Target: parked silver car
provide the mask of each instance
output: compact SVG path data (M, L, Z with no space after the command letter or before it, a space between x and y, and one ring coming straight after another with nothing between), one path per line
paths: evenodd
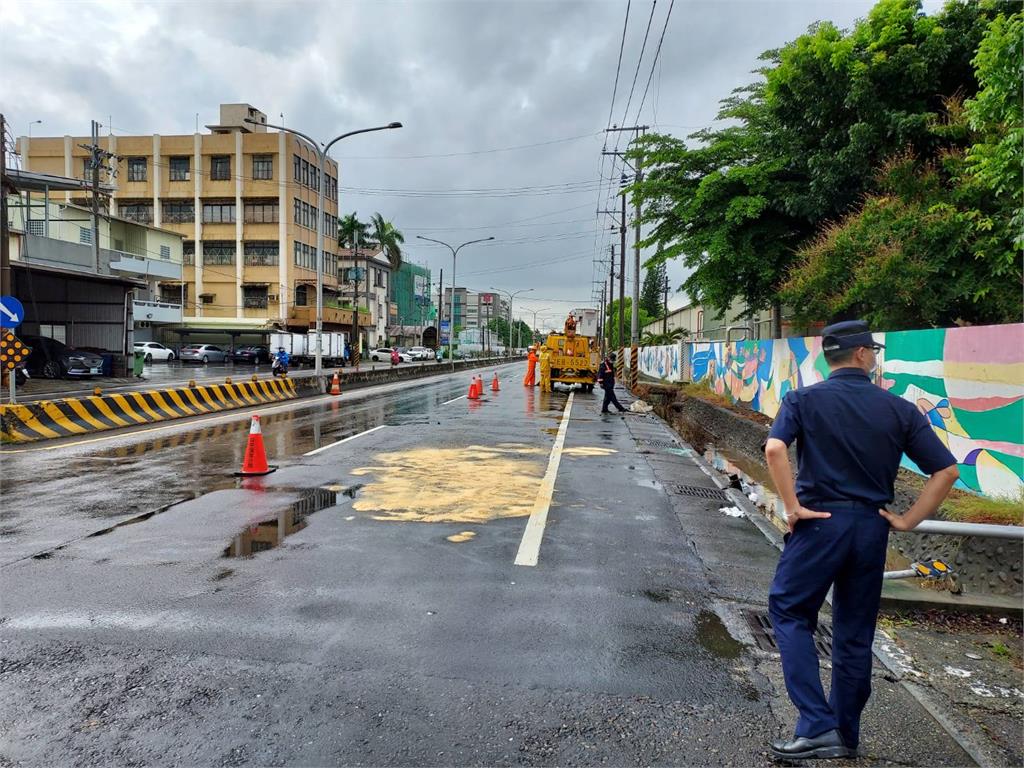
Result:
M222 363L226 361L227 355L226 351L217 346L208 344L202 344L200 345L191 345L183 347L180 351L180 358L182 362L218 363Z

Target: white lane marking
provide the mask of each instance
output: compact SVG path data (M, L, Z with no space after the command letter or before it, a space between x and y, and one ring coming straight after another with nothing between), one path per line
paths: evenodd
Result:
M305 456L309 456L317 454L362 436L383 428L387 425L379 425L379 426L372 428L319 448L303 454Z
M539 551L553 494L555 483L569 423L574 393L570 392L551 454L547 470L543 478L515 560L515 565L526 566L535 566L539 558Z
M461 395L461 396L454 398L443 403L442 404L442 405L446 405L467 397L467 395Z

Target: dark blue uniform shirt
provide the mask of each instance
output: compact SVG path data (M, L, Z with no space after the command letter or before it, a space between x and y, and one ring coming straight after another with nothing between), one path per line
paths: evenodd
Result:
M903 452L927 475L957 463L954 457L933 431L927 418L911 403L875 385L861 369L847 367L834 370L827 380L808 387L789 391L784 398L769 435L788 444L797 439L798 471L795 490L801 505L810 509L828 508L829 503L853 502L881 508L892 502L897 472Z

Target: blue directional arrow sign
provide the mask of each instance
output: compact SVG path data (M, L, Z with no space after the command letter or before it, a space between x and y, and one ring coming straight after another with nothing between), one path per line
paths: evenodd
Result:
M11 296L0 296L0 328L17 328L22 322L25 314L23 306L19 300Z

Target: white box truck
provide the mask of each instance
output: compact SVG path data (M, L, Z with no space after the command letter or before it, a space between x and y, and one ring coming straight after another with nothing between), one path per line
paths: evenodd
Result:
M270 334L269 341L270 352L273 355L277 353L279 349L284 348L292 359L301 359L306 357L307 353L307 336L304 334L298 334L287 332L275 332Z
M347 336L344 332L328 331L323 331L321 335L321 349L322 359L326 362L341 364L344 358L344 350ZM316 352L316 343L317 337L315 329L307 332L307 356L314 360Z

